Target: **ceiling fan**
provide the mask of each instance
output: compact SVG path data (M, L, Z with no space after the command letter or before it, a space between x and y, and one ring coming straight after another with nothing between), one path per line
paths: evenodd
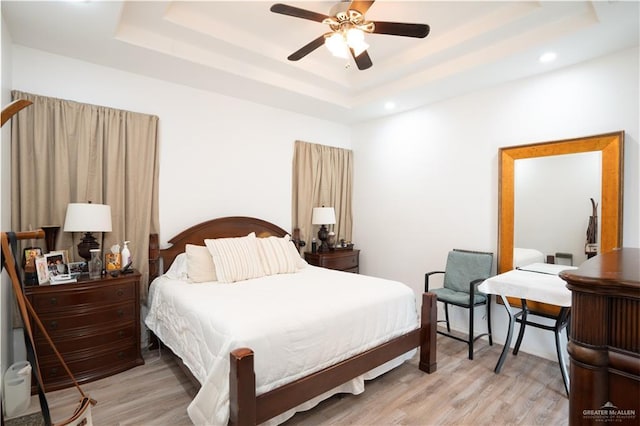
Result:
M353 58L359 70L366 70L372 66L372 61L366 49L370 46L364 41L364 33L371 33L420 38L426 37L429 33L430 29L429 25L423 24L375 21L366 21L365 14L376 0L366 1L355 1L342 1L334 6L330 11L331 15L327 15L279 3L275 4L269 8L272 12L318 22L329 25L331 31L320 36L290 55L287 59L291 61L299 60L315 50L325 44L334 56L348 58L349 53Z

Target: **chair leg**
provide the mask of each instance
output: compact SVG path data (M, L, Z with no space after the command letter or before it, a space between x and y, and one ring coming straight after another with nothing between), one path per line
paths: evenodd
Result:
M449 317L448 308L448 303L445 302L444 304L445 316L447 331L449 333L451 332L450 327Z
M469 347L469 353L468 358L473 361L473 355L474 355L473 351L474 343L474 306L472 302L469 310L470 314L469 331L469 339L468 343Z
M491 318L491 296L487 294L487 318L488 338L490 346L493 344L492 339Z

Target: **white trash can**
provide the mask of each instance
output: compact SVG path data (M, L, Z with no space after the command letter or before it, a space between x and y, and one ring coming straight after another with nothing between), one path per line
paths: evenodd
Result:
M21 361L11 365L5 373L4 378L4 393L3 391L5 413L7 417L14 417L19 415L26 411L30 404L31 372L31 364L27 361Z

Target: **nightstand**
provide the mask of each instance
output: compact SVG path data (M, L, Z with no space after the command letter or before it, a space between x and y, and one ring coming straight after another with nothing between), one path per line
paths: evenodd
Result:
M138 272L113 277L107 275L99 279L80 278L77 283L31 286L25 288L25 294L63 358L79 383L89 382L115 374L144 363L141 353L140 336L140 297L139 292L140 276ZM74 385L38 327L32 319L37 356L46 390L51 391L68 387Z
M354 249L338 249L324 252L313 253L309 252L304 252L305 260L311 265L348 272L359 273L359 254L360 250Z

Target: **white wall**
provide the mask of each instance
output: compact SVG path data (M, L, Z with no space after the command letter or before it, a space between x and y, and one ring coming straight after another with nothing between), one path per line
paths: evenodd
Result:
M10 290L11 286L7 273L3 271L0 280L0 396L3 392L3 380L4 372L12 362L11 306L10 302L12 295ZM0 230L10 230L10 121L2 127L0 138ZM1 24L1 57L0 61L1 75L1 102L3 109L11 100L10 90L11 86L11 37L2 17Z
M13 46L13 88L32 93L157 115L160 119L160 238L162 244L187 227L208 219L222 216L242 215L259 217L291 230L291 175L294 140L298 139L321 144L350 148L350 132L346 126L188 87L165 82L19 46Z
M447 252L454 247L497 252L498 147L578 137L621 130L626 131L624 186L624 246L640 247L638 182L639 148L639 120L638 49L632 49L587 63L536 77L505 84L391 117L354 126L352 130L355 167L354 200L354 242L361 250L361 269L363 273L395 279L407 283L418 293L423 292L424 272L443 269ZM522 350L555 359L552 333L531 328L527 330ZM502 305L494 306L493 324L495 340L502 343L506 334L506 314ZM486 330L484 318L477 318L477 328ZM462 317L457 316L456 327L465 329Z

